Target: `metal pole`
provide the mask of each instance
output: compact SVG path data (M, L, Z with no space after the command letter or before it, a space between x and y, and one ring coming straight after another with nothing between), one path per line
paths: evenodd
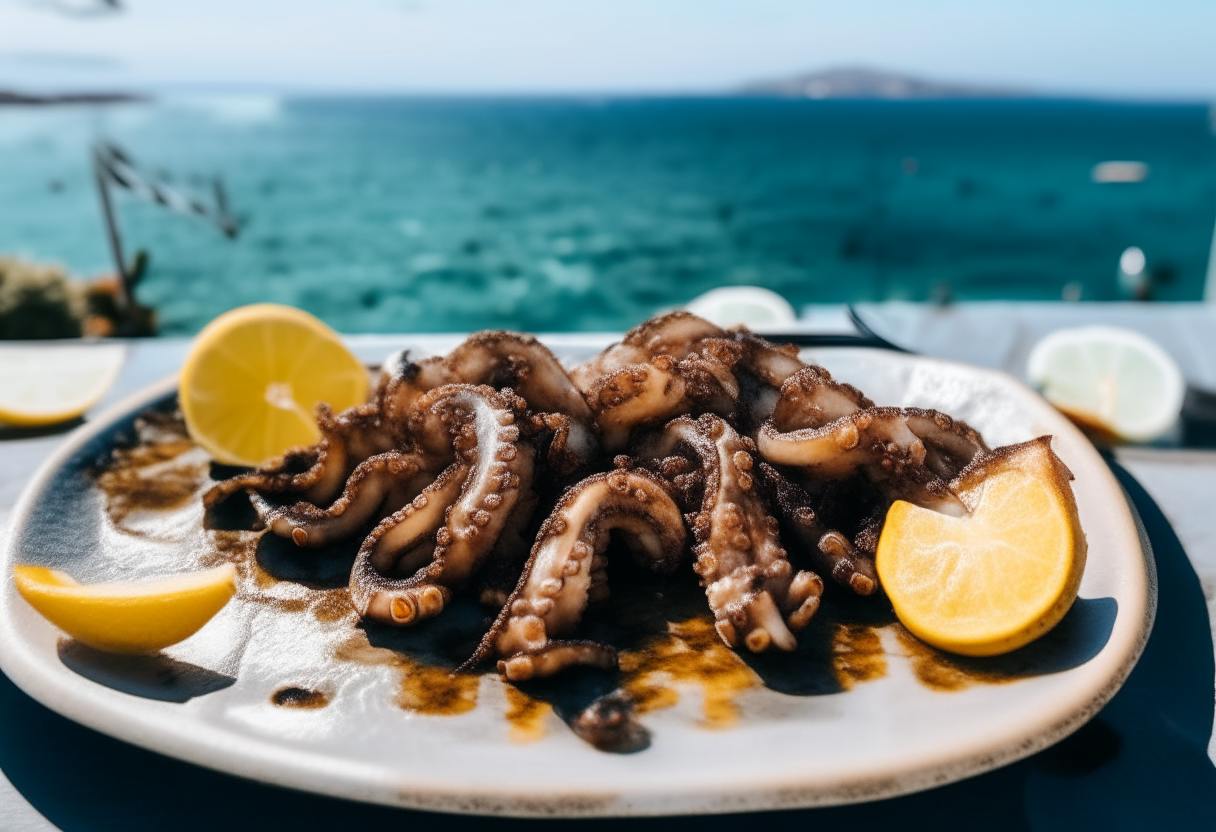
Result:
M1207 271L1204 298L1208 303L1216 303L1216 229L1214 229Z
M132 300L122 247L121 238L116 216L109 191L109 173L102 157L102 149L94 147L93 156L94 171L102 208L108 239L115 265L118 278L118 293L116 297L120 310L125 313L130 309Z

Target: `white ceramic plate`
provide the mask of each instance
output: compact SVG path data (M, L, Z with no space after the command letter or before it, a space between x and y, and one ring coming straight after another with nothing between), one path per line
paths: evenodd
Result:
M647 750L625 756L599 752L577 738L559 716L583 695L558 684L519 696L490 672L458 685L418 665L468 642L456 619L479 626L476 611L425 631L365 632L344 616L339 594L252 571L237 598L197 635L156 657L119 660L70 642L23 602L12 587L16 563L50 564L88 582L183 571L247 552L249 533L204 530L195 488L205 486L206 461L196 449L163 464L184 482L181 501L154 509L127 482L128 503L116 504L98 489L95 466L129 433L135 416L158 402L172 402L173 380L153 386L78 430L32 481L17 508L5 550L0 608L0 667L29 695L71 719L148 749L256 780L358 800L443 811L546 816L599 816L721 812L845 803L894 796L975 775L1041 750L1078 728L1110 699L1131 671L1151 628L1156 596L1152 557L1116 480L1085 437L1034 393L1006 375L961 365L870 350L833 349L807 355L857 386L880 404L935 407L968 421L994 446L1053 433L1055 449L1071 469L1090 556L1077 605L1055 632L1008 658L954 665L902 636L882 607L826 602L797 654L742 664L729 659L717 675L704 667L630 678L655 707L640 717L652 736ZM257 552L258 563L279 577L299 573L315 584L340 586L341 576L272 547ZM328 704L313 708L276 706L271 696L287 688L319 692ZM591 350L568 337L554 346L571 357ZM414 657L368 646L368 638Z

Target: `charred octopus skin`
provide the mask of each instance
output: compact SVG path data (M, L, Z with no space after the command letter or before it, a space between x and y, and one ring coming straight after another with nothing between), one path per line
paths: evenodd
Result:
M727 336L725 330L691 313L678 311L655 317L628 331L620 342L609 347L596 357L572 370L570 376L577 387L587 395L595 382L628 366L645 364L659 355L667 355L678 361L687 356L698 343L708 338L723 338Z
M534 448L522 439L518 421L524 413L524 401L508 391L497 392L488 387L452 383L426 393L416 402L411 426L422 452L435 458L451 458L451 464L410 503L380 523L361 546L351 573L350 590L353 604L361 616L402 626L440 613L453 591L466 585L494 547L522 493L530 490L534 467ZM391 577L391 573L417 569L407 577Z
M301 547L316 547L349 537L365 527L368 523L405 505L434 479L434 474L428 470L426 458L421 454L390 451L364 460L351 474L341 495L326 509L307 501L285 506L276 506L255 490L250 495L250 500L262 524L274 534L291 540Z
M689 521L695 537L695 569L704 587L720 638L733 649L745 645L751 652L762 652L771 647L787 651L797 648L795 633L805 627L818 609L823 588L821 579L811 571L795 571L779 538L777 521L769 512L755 482L755 445L716 415L706 414L695 420L685 417L672 421L656 439L642 446L642 452L673 478L674 489L691 512ZM699 469L696 476L689 476L689 457Z
M870 595L878 588L878 575L871 552L859 551L842 531L829 527L815 505L815 500L806 490L769 464L761 462L756 468L758 481L768 498L768 502L785 520L792 534L819 569L839 584L862 596Z
M771 421L762 427L757 440L760 453L770 464L797 467L803 476L839 479L861 475L872 481L889 500L901 499L954 516L966 515L966 508L935 469L948 471L961 461L964 466L976 454L987 450L977 432L939 412L912 408L870 407L845 415L822 426L782 432Z
M635 429L660 426L675 416L706 410L727 415L735 410L739 390L738 383L731 372L732 363L720 351L690 354L681 360L662 354L643 364L628 365L596 380L588 389L587 396L600 430L605 450L611 452L622 451L627 445Z
M586 641L557 640L575 629L588 603L608 597L606 550L612 530L620 532L638 564L659 573L670 573L678 567L684 550L685 532L681 512L658 479L641 470L619 470L591 476L567 490L543 525L517 587L470 662L470 667L496 654L499 670L508 680L517 681L554 674L570 666L581 665L612 669L616 667L616 652L609 646Z
M509 387L526 401L530 410L544 416L546 426L554 433L549 452L551 464L563 475L589 463L599 451L593 424L593 416L583 396L553 353L533 336L503 331L484 331L471 336L446 356L435 356L413 363L406 352L396 354L386 361L381 386L385 392L386 409L397 418L414 410L417 400L429 390L453 383L486 384L498 388Z
M807 366L788 376L780 385L778 398L770 414L774 428L779 431L786 432L806 428L817 428L861 410L873 407L874 403L855 387L835 381L826 369L816 366Z
M204 508L214 508L232 496L251 489L263 494L296 496L316 506L328 504L340 495L348 479L360 463L372 456L393 450L397 446L392 433L381 418L379 401L351 408L335 416L327 405L321 404L317 406L317 418L321 439L316 445L289 450L283 457L256 469L219 482L203 495Z
M649 321L628 332L624 339L570 373L595 413L608 452L622 451L635 429L658 427L673 417L710 412L727 417L747 433L752 433L772 414L784 382L805 367L793 345L778 346L743 330L729 332L686 312L672 312Z

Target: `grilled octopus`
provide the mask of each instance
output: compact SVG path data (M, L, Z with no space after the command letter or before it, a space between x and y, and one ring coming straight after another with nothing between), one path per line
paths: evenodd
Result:
M446 356L415 359L401 352L386 360L372 401L336 415L319 407L320 442L216 484L203 498L209 510L238 495L248 495L262 527L306 550L344 540L359 543L349 579L350 598L360 617L406 627L442 613L456 594L469 591L498 610L494 622L463 670L491 660L509 681L549 676L576 665L612 670L617 662L614 646L578 638L579 622L591 604L610 603L607 577L618 537L640 567L667 576L689 566L699 577L717 633L733 649L790 651L823 600L823 575L863 596L881 590L872 555L885 511L896 498L957 515L968 511L948 483L989 452L978 432L938 411L875 406L860 391L801 361L795 348L776 345L743 330L728 331L682 311L646 321L591 361L569 370L533 336L494 331L475 334Z

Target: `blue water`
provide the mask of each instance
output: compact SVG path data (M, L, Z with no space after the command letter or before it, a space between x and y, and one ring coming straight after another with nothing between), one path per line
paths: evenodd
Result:
M119 196L127 249L148 248L152 264L140 297L158 308L164 333L191 333L225 308L265 299L298 304L345 331L441 331L503 326L540 330L617 329L718 285L747 283L771 287L796 303L894 299L1003 299L1117 299L1116 267L1120 253L1133 244L1145 250L1158 299L1201 298L1216 209L1216 138L1207 106L1050 101L865 102L743 99L496 100L210 98L80 109L0 109L0 251L64 263L80 276L111 268L86 153L95 137L116 139L150 170L224 175L235 211L247 219L240 238L229 242L207 224ZM1140 184L1094 184L1092 165L1111 159L1145 161L1151 174Z

